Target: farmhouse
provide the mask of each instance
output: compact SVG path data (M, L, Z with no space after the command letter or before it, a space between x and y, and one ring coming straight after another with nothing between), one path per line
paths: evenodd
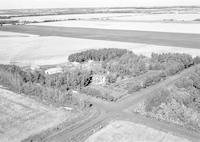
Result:
M45 73L50 75L58 73L62 73L63 71L64 70L60 67L56 67L58 68L52 68L45 70Z

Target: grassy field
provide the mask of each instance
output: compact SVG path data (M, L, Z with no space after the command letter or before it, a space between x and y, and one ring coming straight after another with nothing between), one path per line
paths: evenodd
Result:
M140 124L136 124L131 122L125 121L116 121L112 122L107 126L98 132L89 137L85 142L128 142L135 142L133 141L142 142L185 142L189 142L189 140L172 135L173 134L163 132Z
M72 119L78 117L78 113L75 113L67 111L63 109L60 109L52 107L48 107L31 99L21 95L17 94L11 92L1 88L0 91L0 141L3 142L18 142L32 135L40 133L40 132L56 126L61 123Z

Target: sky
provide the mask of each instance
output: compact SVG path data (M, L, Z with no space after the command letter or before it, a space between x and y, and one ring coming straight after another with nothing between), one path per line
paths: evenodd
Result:
M175 6L180 5L187 6L191 5L196 6L200 6L200 0L0 0L0 9L12 9L31 8L61 8L80 7L129 7L152 6Z

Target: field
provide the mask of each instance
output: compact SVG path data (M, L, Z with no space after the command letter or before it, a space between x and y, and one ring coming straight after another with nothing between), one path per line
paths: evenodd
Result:
M123 142L131 142L135 141L140 142L138 141L152 142L180 142L178 141L185 142L190 142L190 141L184 138L176 137L178 136L173 136L172 134L163 132L157 130L140 124L136 124L131 122L125 121L116 121L112 122L107 126L101 130L89 137L85 142Z
M150 45L169 46L176 47L195 48L199 48L200 41L196 39L200 38L199 34L186 34L180 33L158 32L141 31L123 30L104 29L82 28L63 27L47 26L25 26L19 25L21 26L4 26L0 28L1 31L7 31L25 33L43 36L50 36L71 37L76 38L91 39L109 41L131 42L132 43L140 43L149 44L145 47L149 47Z
M64 21L60 22L55 22L41 23L31 24L31 25L50 26L67 27L86 28L106 29L124 30L128 30L147 31L165 32L180 33L190 33L199 34L200 32L200 27L199 23L185 23L187 24L181 23L163 23L145 22L134 22L108 21Z
M132 50L134 53L143 55L150 56L152 52L157 53L177 52L182 53L187 53L196 56L200 55L199 49L186 48L166 46L160 46L147 44L131 43L111 41L94 40L88 39L83 39L63 37L53 36L40 36L27 34L23 34L7 32L2 31L0 34L1 38L0 39L0 47L1 45L0 54L0 63L8 63L12 62L17 63L20 65L42 65L55 64L62 63L67 61L67 56L70 54L75 52L93 48L122 48ZM11 44L6 44L9 42Z
M60 109L52 107L48 107L22 95L16 94L1 88L0 91L0 140L3 142L18 142L32 135L34 135L40 133L40 132L56 126L65 121L67 121L77 117L79 113L75 113L67 111L63 109Z

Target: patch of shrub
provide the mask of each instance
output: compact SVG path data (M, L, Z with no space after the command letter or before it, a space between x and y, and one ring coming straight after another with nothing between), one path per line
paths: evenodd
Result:
M161 103L163 103L167 102L170 96L170 92L167 90L165 89L163 89L160 91L154 93L156 94L152 95L146 99L145 104L145 109L147 112L151 112L153 108L157 107L161 105Z

